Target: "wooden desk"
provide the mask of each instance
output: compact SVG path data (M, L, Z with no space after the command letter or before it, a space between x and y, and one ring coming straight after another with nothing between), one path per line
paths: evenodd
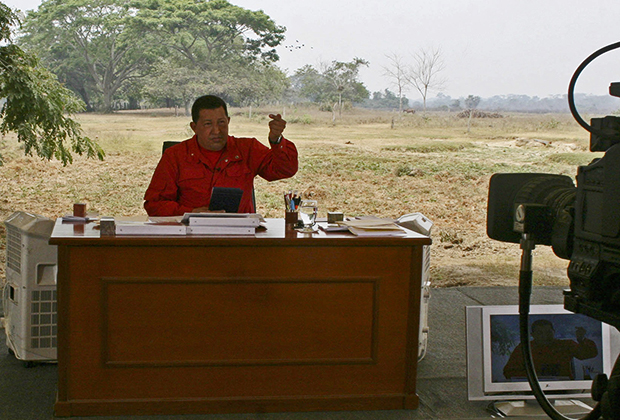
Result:
M268 230L253 237L101 237L91 224L79 226L57 222L50 243L58 246L58 397L54 414L61 416L348 410L411 409L418 407L416 384L423 245L430 245L430 239L412 232L405 238L359 238L349 234L285 234L283 220L268 220Z

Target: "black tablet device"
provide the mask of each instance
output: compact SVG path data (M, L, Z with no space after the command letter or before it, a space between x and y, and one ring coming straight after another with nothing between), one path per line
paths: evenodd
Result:
M211 211L223 210L227 213L238 213L240 201L243 194L243 190L238 188L214 187L212 191L209 209Z

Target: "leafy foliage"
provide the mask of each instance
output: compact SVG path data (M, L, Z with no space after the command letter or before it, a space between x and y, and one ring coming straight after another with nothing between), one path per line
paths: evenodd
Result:
M323 65L321 70L317 70L312 65L307 65L297 70L293 78L293 88L297 90L300 96L310 99L313 102L327 104L336 104L341 113L344 101L356 102L360 102L369 97L369 93L365 86L358 79L360 67L369 65L366 60L359 58L355 58L350 62L343 62L333 61L328 65Z
M0 33L2 44L0 48L0 98L6 100L0 111L1 118L0 132L4 135L10 132L17 132L18 140L24 144L26 154L30 155L34 153L45 159L57 158L65 164L72 162L71 150L79 154L85 153L90 157L97 157L103 160L104 152L96 143L86 137L82 136L79 124L64 114L77 112L83 109L82 103L67 89L61 85L52 73L40 66L36 57L24 51L12 42L12 27L19 24L19 18L5 5L0 2Z
M146 75L156 56L155 52L160 47L134 26L136 10L130 0L47 0L42 3L37 11L30 12L25 21L25 30L27 34L22 40L37 52L51 69L69 81L69 85L81 93L84 100L88 100L87 92L92 91L101 97L101 107L104 112L110 112L112 108L112 101L117 91L132 80Z
M139 32L149 34L165 51L164 58L158 68L163 71L154 72L147 84L147 91L152 98L170 98L187 106L188 102L207 91L224 97L232 104L247 104L279 98L286 85L284 73L273 64L279 59L274 48L284 40L285 28L277 25L262 11L251 11L231 4L225 0L200 1L192 0L144 0L135 3L139 9L134 20ZM153 89L166 83L171 86L187 85L176 92L172 89Z
M366 108L381 109L397 109L401 110L403 102L408 105L409 101L406 96L402 95L400 97L395 94L388 89L385 89L384 92L377 91L372 93L372 98L365 100L361 106Z
M466 108L472 110L477 108L481 100L482 99L478 96L470 95L464 101Z
M263 11L251 11L231 4L225 0L198 1L194 0L144 0L135 3L139 9L136 18L142 32L152 32L159 42L177 53L197 68L204 70L211 70L219 64L228 62L232 59L246 58L251 61L262 60L266 62L274 62L279 59L274 48L283 41L285 28L277 25Z

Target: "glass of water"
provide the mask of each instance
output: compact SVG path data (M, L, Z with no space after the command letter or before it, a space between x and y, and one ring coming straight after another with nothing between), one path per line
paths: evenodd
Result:
M299 213L299 217L303 224L302 232L313 232L316 221L318 210L318 205L316 200L302 200L298 211Z

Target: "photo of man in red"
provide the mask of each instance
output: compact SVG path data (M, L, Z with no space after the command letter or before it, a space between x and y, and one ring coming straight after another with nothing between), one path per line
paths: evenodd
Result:
M568 379L575 379L575 373L573 367L573 359L584 360L598 356L598 349L594 342L586 337L587 331L582 327L575 327L576 341L568 339L556 339L554 326L549 320L540 319L533 322L531 326L531 351L536 373L541 378ZM513 351L503 370L504 376L508 379L525 378L526 374L523 359L521 343Z

